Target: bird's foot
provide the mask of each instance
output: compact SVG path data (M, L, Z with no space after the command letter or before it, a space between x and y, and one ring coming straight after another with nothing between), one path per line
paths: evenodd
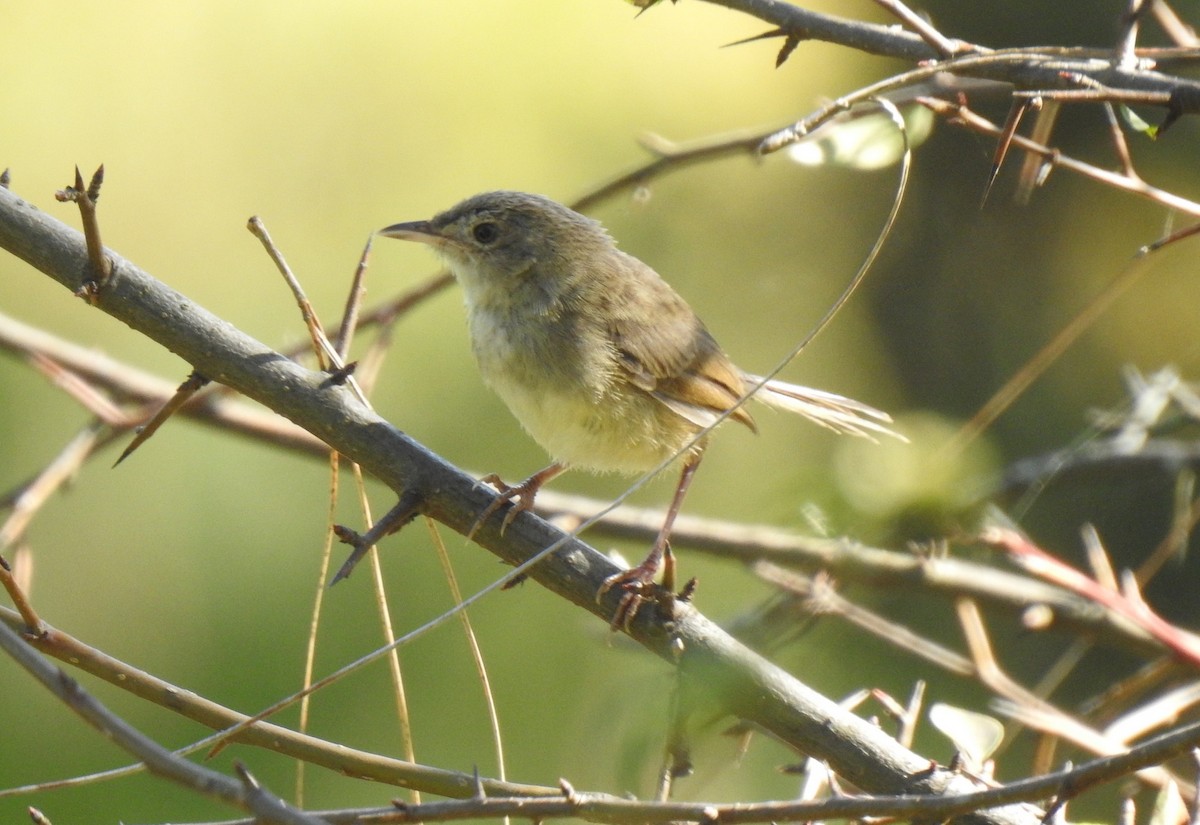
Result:
M472 526L468 534L468 540L472 539L481 527L494 513L507 504L513 504L502 520L500 530L501 536L520 513L532 509L537 493L545 483L562 472L565 468L558 464L553 464L532 475L517 485L509 486L497 474L490 474L480 479L480 483L492 485L499 493L481 513Z
M498 475L490 474L480 479L480 483L492 485L499 493L484 509L473 524L468 534L468 540L472 539L484 523L496 512L507 504L514 504L502 519L500 531L502 535L518 514L532 508L539 485L528 485L528 479L520 484L511 486L502 481Z
M657 543L646 559L639 565L606 578L598 590L596 597L598 603L613 587L619 587L624 592L610 624L612 631L629 630L643 604L648 601L654 601L664 608L664 615L670 618L674 616L674 605L676 597L673 592L675 567L673 554L665 540L660 547ZM656 587L654 579L661 565L663 569L663 587Z

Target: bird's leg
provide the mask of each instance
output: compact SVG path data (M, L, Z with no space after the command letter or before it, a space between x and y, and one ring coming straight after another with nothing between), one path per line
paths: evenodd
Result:
M597 594L598 600L614 586L620 586L626 591L612 622L613 629L628 628L644 599L643 591L649 588L663 563L664 557L670 554L669 538L674 523L702 456L700 451L687 459L663 524L647 557L637 566L609 577L603 582ZM672 581L674 577L673 558L669 558L669 565Z
M556 462L537 472L515 486L506 485L496 474L487 475L479 481L492 485L499 493L479 516L468 533L468 541L472 538L489 517L507 503L516 501L504 518L501 524L501 535L520 512L532 509L538 491L543 485L567 469L566 465Z
M663 524L647 557L637 566L607 579L605 583L606 590L617 584L639 583L646 584L651 582L661 566L669 541L670 534L692 480L702 457L698 454L689 458L683 469Z

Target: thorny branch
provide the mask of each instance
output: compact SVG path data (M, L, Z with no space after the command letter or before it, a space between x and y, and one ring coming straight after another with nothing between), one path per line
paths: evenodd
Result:
M480 504L464 478L362 410L356 410L337 390L261 345L220 326L195 305L183 302L167 317L162 304L139 306L121 280L157 290L161 287L131 265L104 252L94 216L99 176L86 189L80 175L63 196L80 204L86 231L86 257L78 251L78 240L28 217L24 203L0 198L0 242L91 301L183 355L200 372L276 407L323 441L356 458L386 445L379 462L396 462L381 478L413 497L414 507L459 529ZM923 64L913 71L841 99L788 129L689 147L656 146L657 158L586 197L580 206L689 163L735 153L769 152L804 136L857 101L950 71L957 76L1004 81L1026 96L1060 100L1141 102L1165 108L1164 127L1181 115L1200 111L1200 83L1160 73L1157 69L1196 60L1195 51L1138 49L1136 22L1130 23L1115 49L1031 49L991 50L944 36L896 0L878 0L915 32L830 17L771 0L708 0L756 16L776 27L764 36L784 39L781 61L805 40L819 39ZM836 733L868 738L890 764L860 765L835 752L827 757L865 787L942 790L956 783L934 767L921 779L912 756L857 727L852 718L834 717L821 705L819 726L846 725ZM534 573L548 586L589 609L595 578L608 572L585 545L569 542ZM1141 183L1128 162L1119 176L1065 159L1048 146L1013 136L1016 147L1045 157L1045 163L1075 171L1192 214L1200 214L1195 204ZM525 558L560 536L523 520L526 535L510 535L511 547L491 535L480 538L510 562ZM708 629L700 616L680 621L677 639L735 669L748 666L742 650L700 644ZM216 392L204 392L187 401L187 412L219 420L237 405L224 404ZM133 424L120 419L77 381L71 391L115 432ZM966 107L935 100L931 107L982 132L996 128L973 121ZM317 452L321 441L286 426L275 433L281 442ZM187 337L200 329L205 334L228 333L214 353L205 358ZM1056 790L1064 797L1093 781L1082 773L1066 772ZM914 810L926 815L954 813L955 799L942 798ZM663 639L642 628L638 638L661 655L674 655ZM1028 812L1003 810L982 815L984 821L1024 821ZM787 739L793 719L759 719L759 723ZM56 261L37 247L48 240L47 229L64 248ZM22 620L40 634L47 630L27 603L22 608ZM774 683L780 676L755 662L750 679ZM558 562L582 559L585 575L575 579ZM271 394L275 384L303 399L289 405ZM1031 797L972 794L982 804ZM245 370L235 360L263 358L264 370ZM434 807L396 812L443 819ZM736 711L740 706L729 685L718 690ZM433 292L450 282L445 274L428 287ZM771 819L789 818L787 808L770 811ZM720 819L738 820L735 811L719 810ZM386 307L376 317L385 322L395 314ZM696 813L695 819L712 819L712 808ZM346 416L347 432L339 431L337 416ZM854 799L842 816L865 815L852 807ZM56 371L55 362L41 362L39 368ZM55 476L46 476L46 489L54 489ZM808 744L817 729L800 736ZM497 815L499 811L479 809L476 814ZM73 377L59 372L65 387ZM247 774L242 789L255 785ZM680 809L669 818L688 818ZM537 804L557 804L561 800L547 799ZM649 821L659 814L639 812Z
M420 497L422 512L465 534L489 499L472 478L463 474L354 401L349 392L255 341L113 253L114 272L97 296L97 306L180 355L202 374L234 388L299 424L400 494L412 490ZM744 717L807 752L819 755L861 787L878 793L952 792L970 781L931 765L879 730L823 698L780 669L750 653L689 606L682 605L669 632L651 615L635 622L630 635L686 672L704 672L703 686L733 714ZM477 542L513 564L541 558L529 575L562 596L608 621L617 604L596 602L595 593L616 567L593 549L530 516L516 519L503 537L489 524L477 533ZM87 252L77 233L33 209L7 191L0 191L0 244L75 291ZM973 815L979 822L1029 822L1036 814L1023 808L1002 808Z
M1094 603L1016 571L1006 571L966 559L884 549L841 539L812 537L770 527L726 521L681 513L674 533L677 544L748 565L767 563L796 570L827 571L840 579L878 588L912 587L950 597L963 595L1019 613L1033 600L1053 612L1057 626L1096 635L1113 644L1153 656L1164 648L1143 630L1106 612L1097 612ZM111 395L144 406L155 406L171 396L172 385L118 361L0 315L0 349L48 360L88 384L87 396ZM323 459L328 448L294 425L230 398L210 395L205 401L186 405L180 414L233 433ZM624 506L609 514L591 529L601 535L647 541L655 536L663 518L661 509ZM567 530L603 508L606 501L544 489L536 502L536 512ZM1170 448L1171 456L1160 459L1168 465L1192 454L1184 446L1151 441L1132 453L1099 443L1092 446L1131 466L1155 462L1159 453ZM31 503L18 506L19 519L0 526L0 551L21 532L34 503L44 502L40 477L17 487L10 495ZM111 430L95 433L89 428L88 450L81 456L76 448L63 453L74 457L62 472L73 472L113 437ZM1058 466L1066 459L1043 461ZM1191 460L1200 468L1199 453ZM119 412L113 412L114 419L125 420Z
M6 624L0 622L0 647L77 714L109 739L144 763L150 771L206 795L251 812L264 821L289 825L319 825L317 819L291 808L256 785L237 781L204 767L198 766L173 754L114 714L92 697L76 682L46 660Z
M452 798L466 797L473 793L477 783L469 774L429 767L386 756L371 753L294 731L272 723L260 722L241 731L234 739L240 743L273 750L333 771L401 787L414 787ZM246 716L105 654L82 640L44 624L36 636L27 636L27 643L40 651L143 699L165 706L184 717L214 730L223 730L245 721ZM496 795L520 795L526 798L555 793L553 788L486 779L482 781L488 793ZM21 616L0 607L0 621L16 632L28 634Z
M350 824L362 822L400 823L430 821L455 821L474 818L520 817L538 822L545 819L575 817L586 821L608 823L641 822L741 823L815 821L885 817L941 821L989 805L1051 797L1064 800L1076 797L1082 790L1127 776L1143 767L1157 764L1190 751L1200 743L1200 724L1192 724L1144 743L1124 754L1094 760L1083 765L958 796L874 798L848 795L819 801L793 801L725 804L708 802L640 801L579 792L566 786L560 796L502 798L479 794L470 799L414 805L397 802L392 808L381 808L312 812L327 822ZM251 825L246 819L218 825Z
M1153 104L1165 108L1171 121L1183 114L1200 112L1200 82L1154 71L1156 64L1172 58L1194 62L1199 58L1193 49L1134 51L1139 60L1123 60L1120 51L1085 48L1026 48L995 50L938 35L939 49L928 42L935 30L927 29L918 34L894 26L874 24L823 14L775 0L705 0L759 18L775 27L765 35L792 41L817 40L842 45L860 51L916 63L927 63L960 76L1001 81L1027 92L1078 91L1083 78L1093 88L1101 88L1107 99ZM952 49L952 55L946 58L942 48Z

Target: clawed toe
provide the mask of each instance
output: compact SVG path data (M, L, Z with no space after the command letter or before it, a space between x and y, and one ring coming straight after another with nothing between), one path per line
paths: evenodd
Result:
M501 508L510 503L511 507L502 520L500 530L501 536L520 513L532 509L536 496L542 485L563 471L565 467L559 464L554 464L534 474L519 484L513 486L507 485L497 474L490 474L480 479L479 484L489 484L497 490L497 495L481 513L472 526L468 534L468 540L472 539L485 522Z
M468 534L468 540L472 539L485 522L500 509L516 499L511 508L502 521L500 531L502 535L519 513L532 507L532 495L527 499L519 487L511 487L499 481L498 477L488 476L480 481L492 484L498 491L497 496L487 505L474 522Z
M652 586L656 568L650 568L643 564L620 572L607 577L602 583L597 592L596 599L598 604L610 589L618 585L628 592L639 592Z
M621 630L628 631L646 599L640 592L632 591L627 593L621 600L610 624L610 629L614 632Z
M653 600L663 609L663 615L669 619L674 619L676 601L690 601L696 587L696 579L689 580L680 593L675 594L675 560L668 541L662 540L661 544L656 542L648 557L638 566L617 573L606 578L597 590L596 601L600 603L609 590L619 586L623 594L610 624L612 631L629 630L644 603ZM661 566L663 575L661 587L655 584L654 579Z
M624 630L628 631L640 610L643 603L650 599L657 599L660 595L652 592L655 588L654 577L657 571L657 565L651 566L644 564L610 576L604 580L596 594L597 604L613 587L620 587L624 592L609 626L614 631Z

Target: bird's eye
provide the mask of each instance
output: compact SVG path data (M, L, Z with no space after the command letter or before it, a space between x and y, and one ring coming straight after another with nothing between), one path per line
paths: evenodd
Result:
M499 228L494 222L482 222L472 228L472 234L476 241L486 245L495 241L499 235Z

